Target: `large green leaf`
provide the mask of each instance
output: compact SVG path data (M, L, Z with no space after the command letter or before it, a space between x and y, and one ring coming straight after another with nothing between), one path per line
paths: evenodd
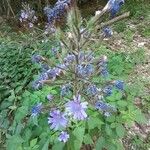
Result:
M74 129L73 134L76 138L74 141L74 146L75 150L80 150L83 140L84 136L85 128L83 127L78 127Z
M119 124L117 124L116 128L116 132L119 137L122 138L124 136L125 132L125 127L124 129L123 125Z
M96 143L96 150L102 150L104 148L105 144L105 138L104 137L100 137L100 139L99 137Z
M90 117L88 120L88 127L90 130L96 128L96 127L100 128L102 124L105 124L97 117L93 118L95 117Z
M65 145L63 142L58 142L54 144L52 148L52 150L63 150L63 149Z

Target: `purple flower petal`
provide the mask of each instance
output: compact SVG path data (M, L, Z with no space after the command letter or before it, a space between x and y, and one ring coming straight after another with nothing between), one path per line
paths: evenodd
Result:
M76 98L74 95L74 99L73 101L69 101L66 105L66 111L68 114L69 115L73 116L74 119L79 120L83 120L88 117L87 116L87 115L85 111L86 111L88 103L86 102L81 102L81 95L77 95Z
M48 119L48 123L50 124L50 128L56 130L60 130L58 129L65 128L66 127L68 122L67 119L63 113L62 114L59 110L55 110L51 112L50 113L50 117Z
M69 134L66 132L62 131L58 138L58 140L63 142L66 143L67 142L69 138Z

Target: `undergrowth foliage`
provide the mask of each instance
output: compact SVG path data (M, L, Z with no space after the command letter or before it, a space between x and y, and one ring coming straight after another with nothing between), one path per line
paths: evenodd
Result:
M133 101L134 96L132 96L129 92L128 86L120 79L116 80L112 79L111 73L109 71L108 65L109 59L104 55L100 56L96 54L96 50L89 47L91 41L91 37L97 32L97 28L102 30L101 40L112 35L112 33L108 25L111 24L120 19L113 19L124 2L123 0L110 0L101 12L100 12L90 20L85 25L76 6L73 7L68 14L67 23L67 32L62 31L60 28L56 28L55 33L55 37L59 44L51 49L53 57L49 59L39 54L35 53L32 57L32 62L41 67L40 74L35 79L32 84L32 86L35 91L32 93L26 90L23 95L22 99L23 105L17 109L13 124L12 136L7 134L7 143L8 149L42 149L46 150L50 149L57 150L65 149L70 150L77 150L84 148L88 145L92 149L100 150L104 148L110 150L123 150L123 145L121 140L127 133L127 129L135 122L140 123L144 121L144 117L139 109L134 106ZM111 21L104 22L101 20L103 15L107 14L109 12ZM63 4L63 1L58 1L58 3ZM54 25L54 20L51 24Z

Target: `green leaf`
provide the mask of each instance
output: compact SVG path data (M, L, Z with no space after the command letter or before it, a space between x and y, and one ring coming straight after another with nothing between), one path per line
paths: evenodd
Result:
M106 125L105 130L107 135L111 136L112 134L112 130L110 126L108 125Z
M105 144L105 138L104 137L100 137L100 139L99 137L96 143L96 150L102 150L104 148Z
M145 116L142 112L140 112L142 111L137 109L134 114L135 114L135 120L139 123L146 123L147 121L146 117Z
M30 141L30 147L34 147L35 146L37 142L37 138L36 138Z
M114 120L116 119L115 116L110 116L106 118L106 121L111 122L111 123L116 121Z
M16 149L21 146L21 144L25 141L18 135L14 135L10 137L7 141L7 149L10 150L16 150L14 149L18 150Z
M116 100L120 100L122 97L122 93L121 92L117 92L115 96Z
M87 144L93 144L93 141L90 135L88 134L87 133L84 137L84 143Z
M55 90L51 90L50 93L55 95L56 93L57 95L57 91Z
M42 150L48 150L50 140L49 142L49 138L45 143L43 147L42 146Z
M79 150L81 148L84 136L85 128L83 127L78 127L74 129L73 134L76 138L76 140L74 140L74 146L75 150Z
M123 107L127 106L127 102L122 100L121 100L117 102L118 105L122 107Z
M52 148L52 150L63 150L63 149L65 145L63 142L57 142L59 143L55 143Z
M28 107L24 106L18 108L16 113L15 114L15 119L18 123L19 122L28 114Z
M122 138L124 136L125 132L125 127L124 129L123 125L119 124L117 124L116 128L116 132L119 137Z
M100 128L102 124L105 124L97 117L98 118L90 117L88 121L88 127L90 130L96 128L96 127Z

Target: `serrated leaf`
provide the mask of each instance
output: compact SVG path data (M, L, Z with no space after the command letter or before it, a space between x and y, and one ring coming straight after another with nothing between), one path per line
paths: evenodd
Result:
M63 150L63 149L65 145L63 142L57 142L59 143L55 143L52 148L52 150Z
M122 94L123 93L119 92L118 93L117 92L115 96L116 100L120 100L122 98Z
M102 124L105 124L98 118L90 117L88 121L88 127L90 130L95 128L96 127L100 128Z
M117 102L118 105L122 107L123 107L127 106L127 102L122 100L121 100Z
M48 150L49 148L48 149L50 140L48 139L45 143L43 147L42 146L42 150Z
M125 127L124 129L123 125L119 124L117 124L116 128L116 132L119 137L122 138L125 134Z
M76 138L76 140L74 140L74 146L75 150L76 150L80 149L83 141L85 129L84 127L77 127L77 129L76 127L72 133L73 133L73 134Z
M37 142L37 138L36 138L30 141L30 147L34 147L35 146Z
M16 113L15 114L15 119L18 123L19 122L28 114L28 107L24 106L18 108Z
M108 125L106 125L105 130L107 135L111 136L112 134L112 130L110 126Z
M87 133L84 137L84 144L93 144L93 141L90 135L88 134Z
M13 135L15 136L11 136L7 141L7 149L10 150L14 150L21 146L21 144L25 141L18 135Z
M147 121L146 117L145 116L141 111L137 109L134 114L135 114L135 120L139 123L146 123Z
M102 150L104 148L105 142L105 138L104 137L100 137L100 139L99 137L96 143L96 150Z

